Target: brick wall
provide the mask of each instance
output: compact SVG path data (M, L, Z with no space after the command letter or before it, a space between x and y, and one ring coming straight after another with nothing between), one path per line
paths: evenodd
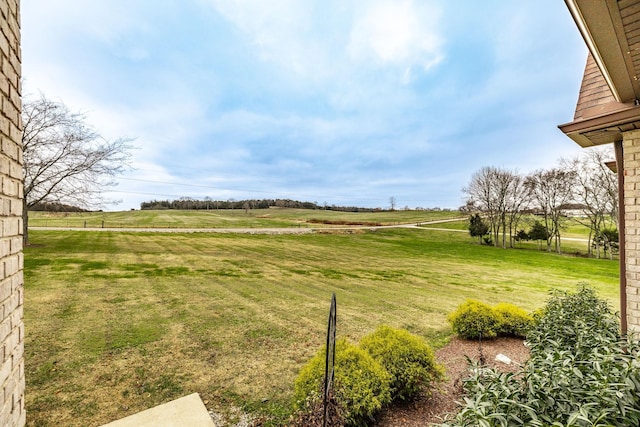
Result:
M624 132L623 149L624 178L625 226L625 266L627 309L627 325L629 331L640 331L640 130Z
M21 106L21 62L20 39L19 0L0 0L0 185L0 363L0 426L12 427L25 425L24 393L25 385L24 374L23 273L22 232L23 187L22 175L21 122L20 118Z

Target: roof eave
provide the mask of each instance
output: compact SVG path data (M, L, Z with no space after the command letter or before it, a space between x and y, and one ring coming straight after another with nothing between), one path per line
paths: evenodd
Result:
M622 133L629 128L640 128L640 106L633 106L628 108L591 118L575 121L558 126L560 130L582 147L589 147L622 140ZM596 141L590 137L592 132L598 132L598 137Z
M618 93L610 75L608 72L603 59L597 46L591 31L590 31L578 0L564 0L587 46L598 66L612 92L613 95L618 102L622 101ZM604 5L603 3L599 3L600 7Z

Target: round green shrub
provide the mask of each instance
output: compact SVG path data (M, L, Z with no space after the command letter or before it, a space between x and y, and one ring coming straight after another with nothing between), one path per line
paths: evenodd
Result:
M383 406L391 401L389 384L390 376L386 369L370 355L359 347L349 343L343 338L336 341L334 384L334 395L338 405L344 409L344 417L348 425L357 426L366 424ZM321 398L324 379L325 361L325 350L323 347L301 370L294 384L294 406L299 410L305 408L309 403Z
M511 336L525 338L527 333L533 324L533 317L527 313L527 311L512 304L508 303L499 303L493 307L494 312L499 322L498 334L502 336Z
M391 391L393 400L407 400L415 398L423 391L427 391L433 382L443 377L443 368L436 363L432 349L425 340L402 329L395 329L384 325L379 327L372 333L364 337L360 342L360 347L366 351L385 367L391 376Z
M492 338L496 337L499 329L499 321L493 309L488 305L476 300L468 299L465 303L461 304L456 310L447 317L452 326L453 331L461 337L467 339L488 338Z

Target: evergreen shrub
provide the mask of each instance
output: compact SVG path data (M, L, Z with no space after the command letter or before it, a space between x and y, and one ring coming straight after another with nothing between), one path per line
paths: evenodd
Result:
M496 337L499 330L500 324L498 317L491 306L476 300L469 299L462 304L452 313L447 317L450 323L454 332L461 337L465 339L492 338Z
M499 323L498 331L498 335L503 336L510 336L524 338L531 327L533 322L533 317L526 312L528 311L509 303L499 303L493 307L494 312Z
M348 426L365 426L383 406L392 401L389 386L391 377L385 368L364 350L342 338L336 341L334 380L334 396L337 403L343 410L343 415ZM294 407L299 410L303 409L322 399L322 389L324 380L325 364L325 349L323 348L302 368L294 384Z
M412 334L405 330L397 329L384 325L379 327L360 341L360 347L366 351L385 368L391 376L390 387L393 400L410 400L416 398L422 391L428 391L433 382L440 380L444 374L443 368L436 363L433 351L427 342L422 338Z

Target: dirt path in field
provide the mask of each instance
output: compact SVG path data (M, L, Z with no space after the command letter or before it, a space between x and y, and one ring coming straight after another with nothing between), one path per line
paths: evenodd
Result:
M452 219L437 220L414 223L398 224L378 226L343 226L333 227L329 226L323 227L301 227L275 228L146 228L134 227L130 228L124 227L105 227L107 228L93 227L84 228L78 227L29 227L30 230L71 231L114 232L155 233L207 233L268 234L272 235L285 234L300 234L323 233L337 232L338 233L352 233L357 231L405 228L449 232L457 232L468 233L468 230L455 229L432 227L422 227L425 225L434 225L463 220L467 218L454 218ZM571 241L588 242L588 239L580 238L563 237L563 240Z

